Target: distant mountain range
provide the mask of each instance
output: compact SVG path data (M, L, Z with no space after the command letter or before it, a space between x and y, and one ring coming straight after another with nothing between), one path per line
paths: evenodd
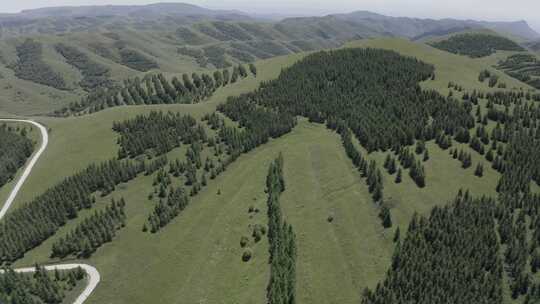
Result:
M190 24L206 20L264 22L269 21L235 10L213 10L185 3L158 3L144 6L123 6L119 5L101 6L56 7L28 10L15 14L0 14L0 32L3 37L33 34L52 34L92 30L103 28L108 30L125 28L170 30L174 26ZM319 38L340 41L353 39L358 37L395 36L416 39L432 35L442 35L466 29L486 28L527 41L540 39L540 35L531 28L525 21L507 22L491 22L468 20L446 19L437 20L402 17L390 17L366 11L359 11L347 14L337 14L320 17L287 18L273 22L276 29L288 36L293 36L298 39Z
M208 9L194 5L183 3L158 3L147 5L116 5L94 6L73 6L53 7L25 10L17 14L0 14L0 17L20 17L32 19L37 18L47 18L51 17L62 18L93 17L116 16L123 16L141 18L152 18L170 16L170 17L181 16L216 16L239 15L248 16L242 12L230 10L214 10Z
M358 24L364 27L374 29L383 32L391 33L392 35L410 38L415 38L423 36L430 33L438 33L436 32L447 33L452 30L459 31L469 28L487 28L504 34L508 34L529 40L538 39L540 35L529 26L526 21L506 22L492 22L468 20L446 19L425 19L402 17L390 17L366 11L359 11L347 14L334 15L336 18Z

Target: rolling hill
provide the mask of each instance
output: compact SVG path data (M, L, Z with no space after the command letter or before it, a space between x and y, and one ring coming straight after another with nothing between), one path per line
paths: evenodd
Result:
M58 8L24 12L28 36L14 30L1 40L0 113L18 116L28 115L48 130L48 144L0 225L0 264L14 268L79 262L96 267L102 280L85 303L351 303L436 302L509 304L540 300L540 230L539 91L508 70L522 71L535 63L507 34L533 36L522 23L490 24L470 21L393 18L366 12L321 17L291 18L275 22L256 20L237 11L213 11L191 6L162 4L143 7ZM41 304L48 294L31 292L33 286L57 284L61 302L73 300L85 281L81 272L70 288L68 273L55 279L53 271L31 277L34 283L0 284L0 300L12 301L12 285L29 293ZM464 35L463 31L511 44L510 49L491 46L484 57L436 49L430 43ZM91 109L69 112L64 117L45 115L98 92ZM37 33L36 24L70 20L62 32ZM1 206L15 183L13 179L0 188ZM64 82L61 86L42 75L43 70L56 72ZM36 128L29 128L27 142L39 142ZM33 62L42 67L37 73L24 73ZM478 78L487 72L501 87ZM465 49L484 51L468 42ZM7 122L15 130L25 124ZM110 28L116 18L126 21ZM94 20L83 26L87 14Z
M111 194L98 198L94 209L101 210L112 197L126 199L126 225L111 242L102 246L86 262L96 266L101 271L102 281L88 303L145 303L149 301L171 302L180 297L188 302L204 300L219 303L224 295L234 301L264 301L268 267L268 250L264 242L250 243L253 256L248 264L241 261L243 250L239 244L242 235L250 235L252 225L264 223L265 206L264 179L269 162L280 152L285 156L284 173L287 187L282 196L283 212L297 233L297 300L302 303L325 303L334 299L347 303L359 302L363 287L373 288L383 278L392 256L394 228L384 230L378 217L379 207L373 203L368 188L341 147L340 137L321 125L302 120L292 132L239 157L231 166L194 197L183 213L155 235L140 231L154 205L147 199L155 174L140 177L119 186ZM117 136L111 128L113 123L157 110L172 111L192 115L198 119L211 112L227 97L251 91L264 81L277 77L282 69L303 58L304 54L266 59L257 63L258 75L232 86L221 89L208 102L192 105L165 105L116 107L87 116L67 118L39 118L51 131L50 146L28 181L16 203L18 206L73 173L93 163L115 157ZM433 206L446 204L461 189L471 189L475 195L494 195L500 174L486 165L482 179L473 175L474 166L466 169L446 151L431 141L426 144L431 156L425 164L427 186L419 189L408 175L403 175L403 183L395 184L393 175L383 172L385 194L391 207L393 226L405 231L412 214L428 214ZM369 47L395 50L404 55L414 56L435 66L436 78L421 84L426 89L432 88L448 94L448 81L456 81L466 91L489 91L488 85L478 82L477 75L488 63L483 59L470 59L440 51L427 46L397 39L374 39L348 44L348 48ZM29 252L15 266L37 262L58 262L49 258L52 244L91 214L92 210L83 210L78 217L63 227L49 240ZM382 165L387 154L383 152L368 153L360 147L361 152ZM501 73L500 78L513 87L525 86ZM181 147L167 154L171 160L186 154ZM471 149L473 163L480 163L484 157ZM458 148L470 150L467 144L456 144ZM249 208L258 208L260 213L250 214ZM484 110L487 102L483 100L479 103ZM56 175L49 175L53 167Z
M0 85L3 89L0 95L2 103L0 111L18 114L41 114L50 113L80 100L87 95L85 88L92 82L103 82L119 85L125 80L143 76L148 72L161 72L172 76L194 71L205 72L231 67L236 64L294 53L338 47L351 40L383 36L402 37L415 40L471 29L489 28L524 39L536 39L535 33L524 22L494 23L447 19L441 20L390 17L368 12L359 12L321 17L289 18L274 22L260 20L238 11L211 10L187 4L171 4L163 3L143 6L114 6L64 7L30 10L15 14L0 15ZM59 45L64 46L91 65L100 65L106 78L99 80L87 74L88 70L65 57L66 52L60 52ZM36 55L39 65L30 65L37 73L22 69L25 65L19 63L23 52L21 47L30 37L36 48L42 50ZM62 75L50 80L44 80L39 71L44 75Z

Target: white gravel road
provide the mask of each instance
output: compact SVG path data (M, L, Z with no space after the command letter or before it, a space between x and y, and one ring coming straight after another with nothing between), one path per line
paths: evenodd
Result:
M32 156L25 168L22 175L19 178L0 211L0 220L4 217L11 206L22 186L30 174L34 166L48 145L48 133L46 128L42 125L34 121L18 119L0 119L0 122L4 121L7 122L19 122L31 124L37 127L40 131L42 139L40 147ZM99 283L100 281L100 275L95 267L85 264L60 264L56 265L50 265L44 266L46 270L52 270L56 269L61 270L68 270L75 269L80 266L89 276L88 283L85 289L73 303L74 304L83 304L85 301L91 294ZM23 268L15 269L16 272L24 273L25 272L34 272L36 267L29 267L27 268Z

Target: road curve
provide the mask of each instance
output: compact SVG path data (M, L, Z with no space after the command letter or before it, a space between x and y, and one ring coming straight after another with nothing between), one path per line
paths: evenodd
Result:
M32 157L10 194L0 211L0 220L4 217L24 183L28 177L37 161L48 145L48 133L46 128L42 125L34 121L18 119L0 119L0 121L29 123L37 127L40 131L42 137L42 141L39 149ZM83 304L85 301L91 294L100 282L100 275L95 267L85 264L59 264L57 265L48 265L43 267L47 270L70 270L80 267L88 274L89 278L88 283L85 289L73 303L74 304ZM34 272L36 267L29 267L27 268L22 268L13 270L20 273ZM1 274L4 271L0 271Z
M41 133L42 141L41 145L36 153L32 157L30 161L24 170L22 175L20 177L0 211L0 220L5 216L8 210L11 206L14 200L20 189L26 180L37 161L46 148L48 144L48 134L46 128L42 125L36 122L28 120L12 119L0 119L0 121L29 123L35 126L39 129Z

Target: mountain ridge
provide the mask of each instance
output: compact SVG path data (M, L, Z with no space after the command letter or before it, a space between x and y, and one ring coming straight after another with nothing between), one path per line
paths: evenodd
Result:
M231 10L211 9L196 5L178 2L179 3L156 3L144 5L107 5L50 7L24 10L18 13L10 14L0 14L0 28L3 34L16 27L26 27L23 33L34 32L39 33L60 33L64 30L62 25L67 24L79 31L90 23L94 26L110 26L110 23L117 24L128 24L133 23L137 26L149 20L168 20L173 19L178 23L188 23L197 22L208 18L229 21L261 21L268 22L268 19L238 10ZM338 36L354 37L359 36L397 36L412 39L427 33L446 32L453 29L464 28L486 28L494 30L500 33L508 34L530 41L540 39L540 34L533 30L525 20L521 20L509 22L493 22L473 20L462 20L451 18L438 19L409 17L393 17L365 10L360 10L342 14L330 14L323 16L307 16L289 17L274 21L273 23L289 25L297 21L303 26L308 25L318 27L320 23L330 22L337 28L344 27L346 31L354 30L356 33L344 35L338 33ZM56 25L45 24L48 19ZM122 16L124 20L116 20Z

